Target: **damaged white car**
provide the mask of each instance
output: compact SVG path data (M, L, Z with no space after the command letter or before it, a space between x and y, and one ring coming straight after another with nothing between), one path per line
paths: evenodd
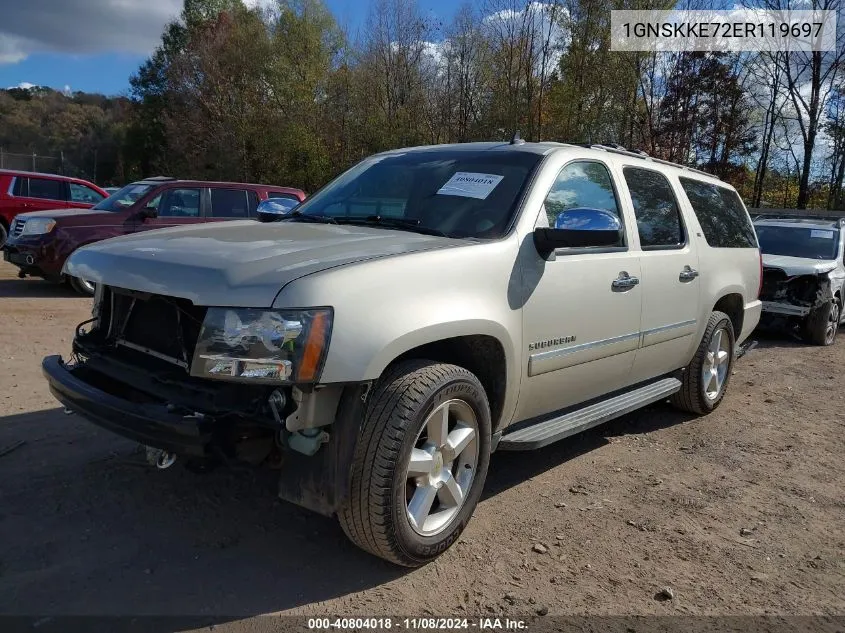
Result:
M806 342L818 345L832 345L843 317L843 285L845 281L845 264L843 260L843 247L845 232L845 219L804 216L799 218L760 216L754 222L762 254L763 272L760 299L764 302L760 325L765 328L785 327L798 333Z

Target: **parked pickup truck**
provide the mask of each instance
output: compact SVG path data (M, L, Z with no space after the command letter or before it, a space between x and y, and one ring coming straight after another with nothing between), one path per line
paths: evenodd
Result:
M112 237L148 230L197 223L236 219L257 218L257 208L260 202L272 197L291 208L306 197L302 190L258 184L178 180L168 177L153 177L127 185L89 209L56 210L42 204L40 211L19 214L11 225L7 242L3 245L4 259L19 268L19 276L36 276L57 282L67 281L72 288L83 295L94 295L94 284L86 277L62 275L62 268L68 256L79 247Z
M830 345L834 343L839 326L844 316L842 310L845 281L845 219L805 216L801 217L760 216L754 219L763 257L763 284L760 297L763 302L761 325L770 328L794 329L807 342L818 345Z
M292 211L280 207L280 222L193 226L108 240L76 251L64 271L97 282L92 320L78 327L71 362L48 356L42 366L53 394L67 407L106 428L160 450L159 466L171 465L176 455L192 466L212 459L270 463L281 468L280 497L327 515L336 515L349 538L367 551L403 566L419 566L436 557L459 537L479 501L493 450L534 450L643 406L667 399L685 411L707 415L725 398L736 351L759 321L760 257L753 225L738 195L729 185L709 175L615 148L514 141L402 149L366 158Z

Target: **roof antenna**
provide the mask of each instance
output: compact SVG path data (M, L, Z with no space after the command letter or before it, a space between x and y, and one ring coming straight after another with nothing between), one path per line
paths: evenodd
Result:
M525 143L525 142L520 136L519 130L516 130L513 135L513 136L510 141L510 145L520 145Z

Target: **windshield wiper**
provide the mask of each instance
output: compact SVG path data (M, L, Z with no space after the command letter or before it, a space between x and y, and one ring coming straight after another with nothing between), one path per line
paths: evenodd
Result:
M296 220L304 222L312 222L328 224L339 224L335 218L328 216L322 216L307 214L300 211L292 211L291 213L286 215L281 218L282 221L295 219Z
M352 224L379 225L391 228L405 229L419 233L444 237L449 237L447 234L440 230L421 225L421 221L418 219L387 217L379 215L371 215L367 216L340 216L335 219L340 223Z

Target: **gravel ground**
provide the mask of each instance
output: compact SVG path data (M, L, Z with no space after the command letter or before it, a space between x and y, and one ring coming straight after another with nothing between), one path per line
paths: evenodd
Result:
M74 326L88 317L91 302L46 282L16 279L10 266L0 263L0 350L0 614L217 615L239 621L248 616L271 613L447 616L501 614L638 615L661 614L742 615L845 614L845 518L842 366L845 362L845 337L830 348L811 348L785 338L767 338L736 365L728 396L716 413L697 419L659 404L535 453L495 454L483 500L461 541L433 564L414 571L395 568L349 545L336 522L275 500L272 472L219 470L201 476L176 467L160 472L148 468L134 445L61 410L49 394L38 365L43 355L68 352Z

